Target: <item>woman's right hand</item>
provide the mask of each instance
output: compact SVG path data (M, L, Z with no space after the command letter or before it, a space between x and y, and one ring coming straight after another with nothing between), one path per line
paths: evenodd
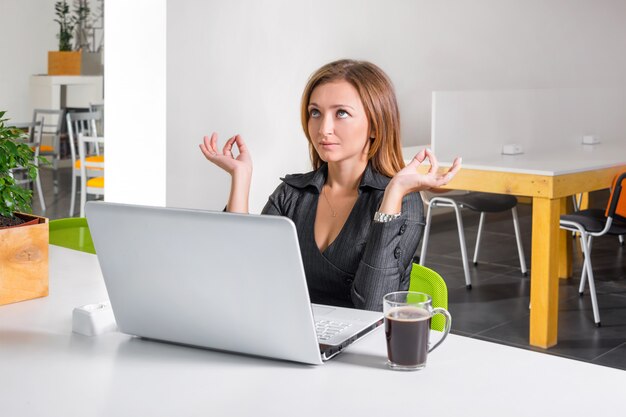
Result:
M207 159L230 174L231 176L231 189L229 198L226 209L227 212L248 213L248 205L250 186L252 174L252 161L246 145L240 135L236 135L230 138L225 144L221 153L217 147L217 133L213 132L211 137L204 136L203 142L200 146L201 151ZM236 145L239 151L237 157L232 154L233 145Z
M199 146L206 159L213 163L227 172L232 176L239 174L250 176L252 172L252 159L245 143L240 135L236 135L227 140L221 152L217 146L217 133L213 132L210 138L204 135L203 143ZM237 158L233 154L233 145L237 145L238 153Z

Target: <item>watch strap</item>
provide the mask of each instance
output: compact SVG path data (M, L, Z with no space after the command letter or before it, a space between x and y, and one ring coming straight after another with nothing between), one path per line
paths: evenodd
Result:
M376 222L382 223L389 222L400 217L402 213L391 214L383 213L376 211L378 212L375 212L373 220Z

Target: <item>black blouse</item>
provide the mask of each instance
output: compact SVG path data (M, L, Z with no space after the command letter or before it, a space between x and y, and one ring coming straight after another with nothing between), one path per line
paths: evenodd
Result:
M419 193L415 192L403 197L401 217L385 223L373 222L373 216L380 206L389 178L376 172L368 165L360 183L357 201L337 238L321 253L314 239L314 226L319 196L327 176L327 164L317 170L303 174L287 175L271 196L262 213L286 216L295 222L311 301L315 303L382 311L382 298L386 293L408 289L413 258L422 235L424 226L423 204Z

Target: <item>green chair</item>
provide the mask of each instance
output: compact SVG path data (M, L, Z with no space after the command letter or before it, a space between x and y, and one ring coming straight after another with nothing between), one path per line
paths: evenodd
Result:
M63 219L51 220L49 223L49 243L55 245L72 249L93 254L96 253L86 218L65 218Z
M432 297L432 307L439 307L448 309L448 292L446 283L438 273L428 268L418 264L413 263L410 282L409 291L426 293ZM444 331L445 319L439 313L432 318L431 325L431 329L439 331Z

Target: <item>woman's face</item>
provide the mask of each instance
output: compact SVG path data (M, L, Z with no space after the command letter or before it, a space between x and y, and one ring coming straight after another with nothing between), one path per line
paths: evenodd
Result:
M331 163L349 160L360 161L367 161L367 153L369 149L369 128L365 110L357 91L351 84L346 81L340 80L319 85L312 91L308 107L309 118L308 127L309 136L315 149L323 161Z

